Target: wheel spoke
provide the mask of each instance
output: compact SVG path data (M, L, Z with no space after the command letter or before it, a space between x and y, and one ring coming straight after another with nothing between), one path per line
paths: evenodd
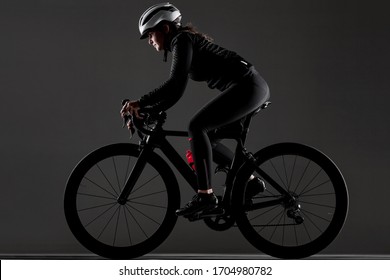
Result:
M140 211L136 208L131 205L126 205L130 207L134 210L139 213L143 216L150 220L151 222L152 220L155 224L160 225L161 225L161 223L152 218Z
M132 194L133 194L144 187L145 186L149 183L154 180L161 175L158 174L156 175L144 183L134 190L133 190Z
M282 246L284 246L285 238L285 233L286 227L283 227L282 230ZM286 215L283 215L283 224L286 224Z
M123 210L126 223L127 234L129 239L130 245L134 244L132 242L132 240L130 230L130 229L127 216L126 211L124 206L123 209Z
M308 217L307 213L308 214L309 214L320 219L329 223L332 221L328 219L327 219L316 214L310 211L306 210L302 210L301 212L306 214L306 217Z
M282 159L284 170L286 182L287 190L289 190L290 186L288 179L287 170L285 159L285 157L283 154Z
M303 222L303 225L305 232L306 233L308 238L309 238L309 239L311 243L312 239L308 229L305 222L304 224Z
M320 169L317 173L310 181L303 189L301 192L302 193L304 193L307 187L311 185L311 184L317 177L322 171L322 169Z
M159 191L148 194L143 195L135 197L133 197L129 200L132 201L136 199L143 198L154 195L164 193L166 193L166 190L161 190L163 191Z
M142 227L138 221L131 212L128 208L130 206L126 205L125 204L125 208L131 216L136 223L139 228L147 239L148 237L148 235L147 235Z
M105 226L104 226L102 230L98 236L97 239L100 239L101 236L108 226L112 220L115 215L118 210L119 212L119 205L115 210L115 211L109 219Z
M110 192L103 187L96 183L92 180L85 176L84 175L84 179L85 179L91 183L105 192L109 194L113 197L117 197L118 196Z
M120 215L120 211L119 209L121 208L118 208L118 214L115 228L114 237L113 246L115 246L115 242L117 237L118 228Z
M87 227L94 222L99 218L102 216L114 207L116 206L116 203L112 203L112 206L104 211L102 212L92 220L84 225L86 226L84 227ZM91 208L89 209L87 209L79 210L79 212L81 211L93 209ZM107 206L106 204L105 206ZM100 207L102 207L101 205ZM94 208L96 208L95 206Z
M297 157L299 156L295 155L294 160L294 161L290 177L290 182L289 180L290 184L289 182L289 187L291 187L292 180L296 165Z
M168 208L165 206L157 205L148 203L144 203L133 201L131 201L132 204L136 204L141 205L153 207L164 209Z
M107 177L106 175L100 167L99 164L96 164L97 167L100 171L103 176L106 180L108 184L109 184L111 188L118 197L118 194L108 178Z
M117 185L119 189L119 193L123 192L121 190L121 186L119 180L118 172L116 164L115 159L113 156L112 159L114 168L117 181Z
M311 162L311 160L309 160L304 170L303 171L301 176L294 190L294 192L296 192L303 178L306 173L309 166Z
M328 180L315 186L310 189L305 191L306 192L301 192L299 195L300 197L305 196L306 193L313 191L313 190L318 188L332 181ZM335 194L334 191L333 194Z
M248 220L251 221L259 217L264 215L273 210L281 206L277 205L273 207L264 212L261 213L250 219Z
M285 211L282 211L280 214L280 216L278 221L279 222L275 223L279 225L284 215L282 214L285 214ZM270 238L270 240L272 240L275 233L278 227L274 227L273 233L272 234Z
M298 246L299 245L298 240L297 232L296 227L297 226L292 227L294 228L294 233L295 241L295 245Z
M110 202L112 203L108 203L99 205L92 206L85 208L78 209L78 212L81 212L94 209L103 207L108 206L110 205L115 206L116 202Z
M307 204L314 205L316 206L328 208L335 209L335 205L328 205L320 203L316 203L303 200L300 199L300 202Z
M279 172L276 168L272 160L270 160L270 162L273 168L281 182L287 190L288 189L288 185L287 187L286 185L281 177L280 173Z
M334 196L336 195L335 192L330 192L328 193L321 193L313 194L305 195L301 195L299 196L300 198L305 197L312 197L327 196Z
M107 199L112 200L116 200L115 198L111 197L109 197L98 195L89 194L85 193L78 193L78 195L92 197Z
M284 210L283 209L278 213L270 220L269 220L267 224L261 226L261 229L257 232L259 233L264 230L267 226L270 226L273 221L278 218L278 217L283 215ZM276 227L275 228L276 230Z
M305 218L307 218L314 227L318 229L317 230L321 233L323 232L317 225L309 216L309 215L306 214L309 213L316 217L320 218L328 222L330 222L330 221L318 216L319 215L315 215L315 214L308 211L300 211L304 214Z

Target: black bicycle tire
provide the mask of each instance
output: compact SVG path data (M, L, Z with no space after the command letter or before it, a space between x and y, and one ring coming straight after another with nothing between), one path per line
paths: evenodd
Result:
M117 247L108 245L100 242L90 235L81 222L77 213L76 198L77 192L82 178L87 171L96 163L103 159L119 155L126 155L138 157L140 153L137 145L126 143L119 143L102 147L92 152L79 162L72 172L67 182L64 197L64 208L66 220L72 233L82 245L92 252L103 257L113 259L129 259L138 257L146 254L158 247L169 235L175 226L177 219L174 211L180 207L180 192L176 177L170 167L161 157L154 153L148 157L147 162L157 170L161 177L165 185L167 191L168 203L166 214L162 224L154 234L143 242L133 246L123 247Z
M254 168L248 163L244 164L237 176L233 191L233 202L237 225L243 235L254 247L263 252L274 257L288 259L296 259L308 257L321 251L327 247L339 234L345 222L348 212L348 206L349 200L347 187L342 174L334 162L324 154L315 148L301 144L295 143L279 143L267 147L259 151L254 155L259 165L274 157L288 154L304 156L320 165L329 175L334 186L336 197L336 209L334 213L333 218L328 227L323 234L311 242L300 246L292 247L294 246L287 247L272 243L258 235L248 220L243 201L244 192L241 186L246 183Z

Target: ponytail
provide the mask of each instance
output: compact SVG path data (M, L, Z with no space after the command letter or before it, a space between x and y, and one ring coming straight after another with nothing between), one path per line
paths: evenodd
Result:
M197 28L192 25L192 23L189 23L184 26L182 26L178 27L178 31L182 31L187 32L198 35L205 39L209 41L213 41L213 38L206 34L198 31Z

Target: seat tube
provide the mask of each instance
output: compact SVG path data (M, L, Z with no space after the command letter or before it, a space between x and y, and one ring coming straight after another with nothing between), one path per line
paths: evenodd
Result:
M230 167L230 170L227 175L226 182L225 182L227 187L228 186L229 188L233 186L234 180L236 176L238 171L242 164L244 159L242 153L242 146L238 141L236 147L234 156L233 161Z

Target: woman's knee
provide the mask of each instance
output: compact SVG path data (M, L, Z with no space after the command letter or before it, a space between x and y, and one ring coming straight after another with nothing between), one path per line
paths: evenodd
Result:
M205 130L204 125L202 121L199 120L201 119L196 118L192 118L189 123L188 126L188 131L192 134L204 133L202 132Z

